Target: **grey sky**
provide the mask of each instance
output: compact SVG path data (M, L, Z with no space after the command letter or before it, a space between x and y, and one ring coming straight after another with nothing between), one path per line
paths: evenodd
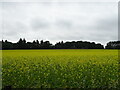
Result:
M53 43L63 40L64 41L69 41L76 40L74 41L80 40L95 41L95 42L104 44L112 40L118 40L118 11L117 0L101 0L103 2L96 2L100 0L97 0L86 0L75 0L68 1L66 0L62 1L62 0L52 0L48 2L48 0L43 1L41 0L30 0L25 0L22 2L15 2L18 0L12 0L8 2L8 0L3 0L5 1L0 3L0 13L2 17L0 19L0 27L2 30L2 39L6 39L14 42L18 41L19 38L26 38L28 42L29 41L33 41L35 39L44 40L48 40Z

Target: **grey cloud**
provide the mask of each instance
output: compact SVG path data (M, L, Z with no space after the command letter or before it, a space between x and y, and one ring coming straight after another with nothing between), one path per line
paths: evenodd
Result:
M31 20L31 25L34 30L44 29L49 27L49 21L48 23L45 19L41 19L38 18Z
M51 39L58 40L81 40L85 38L83 36L75 35L58 35L54 37L49 38Z
M3 27L5 31L17 31L18 33L21 32L25 32L27 29L27 25L22 22L14 22L12 23L8 22L4 22L4 23Z
M71 29L72 25L72 21L66 20L57 20L55 24L57 27L67 29Z
M117 30L118 25L117 18L115 16L109 17L106 16L104 19L101 19L96 22L96 26L93 28L96 28L98 30L103 30L108 32L109 31L113 31L113 32Z
M106 16L105 18L97 20L93 28L94 29L96 30L93 32L91 32L92 36L91 39L97 40L100 41L101 40L102 42L102 40L106 41L113 40L117 40L118 38L118 24L117 17L113 16L107 16L109 17Z
M73 0L75 1L71 0L59 0L60 3L61 2L118 2L120 0L99 0L101 1L95 0ZM1 0L0 2L16 2L14 1L19 2L50 2L51 1L50 0ZM59 2L55 0L51 0L52 3L53 2Z
M27 30L27 25L21 22L11 22L13 23L8 22L4 22L3 29L3 33L2 31L3 35L3 38L7 38L5 37L9 38L14 37L18 37L19 38L21 34L22 34L26 33L28 29Z
M109 16L105 16L107 11L105 11L108 9L103 10L106 6L104 5L102 8L100 7L97 8L97 4L96 3L96 8L93 7L89 9L91 6L87 7L83 5L82 7L77 6L72 6L72 2L68 7L65 2L63 7L61 4L56 4L56 6L49 3L42 4L32 3L29 6L26 2L23 6L23 3L16 3L18 4L10 3L6 3L6 7L4 11L4 25L5 23L4 32L4 37L8 39L9 37L12 41L15 38L19 39L20 37L27 38L30 40L36 39L37 38L41 38L46 39L46 38L51 40L51 42L57 40L57 41L62 40L87 40L103 42L103 43L110 40L115 39L116 39L117 29L117 19L116 16L118 15L111 12L111 15ZM107 9L114 8L110 11L115 10L117 8L111 7ZM103 11L104 15L102 17L101 14ZM97 13L100 12L99 14L95 14L96 12L97 10ZM96 10L91 10L94 8ZM77 5L79 4L74 4ZM60 11L60 15L59 13Z

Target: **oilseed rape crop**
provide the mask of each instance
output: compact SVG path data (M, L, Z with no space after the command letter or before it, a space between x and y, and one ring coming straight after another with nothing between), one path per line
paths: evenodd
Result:
M11 86L14 88L118 88L119 86L119 65L118 50L88 50L80 49L82 50L72 49L65 49L67 50L62 49L60 50L2 50L2 86Z

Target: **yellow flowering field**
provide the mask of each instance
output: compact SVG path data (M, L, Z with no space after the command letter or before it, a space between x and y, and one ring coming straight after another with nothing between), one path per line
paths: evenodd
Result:
M118 88L119 86L119 71L118 69L119 65L118 50L101 50L73 49L62 49L60 50L2 50L2 85L3 87L7 86L11 86L14 88Z

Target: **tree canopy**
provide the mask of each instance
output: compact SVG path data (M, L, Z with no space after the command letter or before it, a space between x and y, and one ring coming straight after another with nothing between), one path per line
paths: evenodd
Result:
M68 42L70 41L65 42L61 41L62 42L58 42L54 45L49 42L51 41L46 41L40 40L42 41L37 40L33 40L33 42L27 42L24 37L24 39L23 39L21 38L17 41L19 42L13 43L6 40L4 40L0 41L0 43L2 43L1 47L2 46L1 50L2 49L104 49L104 46L102 44L98 43L96 44L95 42L81 41L74 41ZM105 49L120 49L120 41L111 41L110 43L109 41L105 47Z

